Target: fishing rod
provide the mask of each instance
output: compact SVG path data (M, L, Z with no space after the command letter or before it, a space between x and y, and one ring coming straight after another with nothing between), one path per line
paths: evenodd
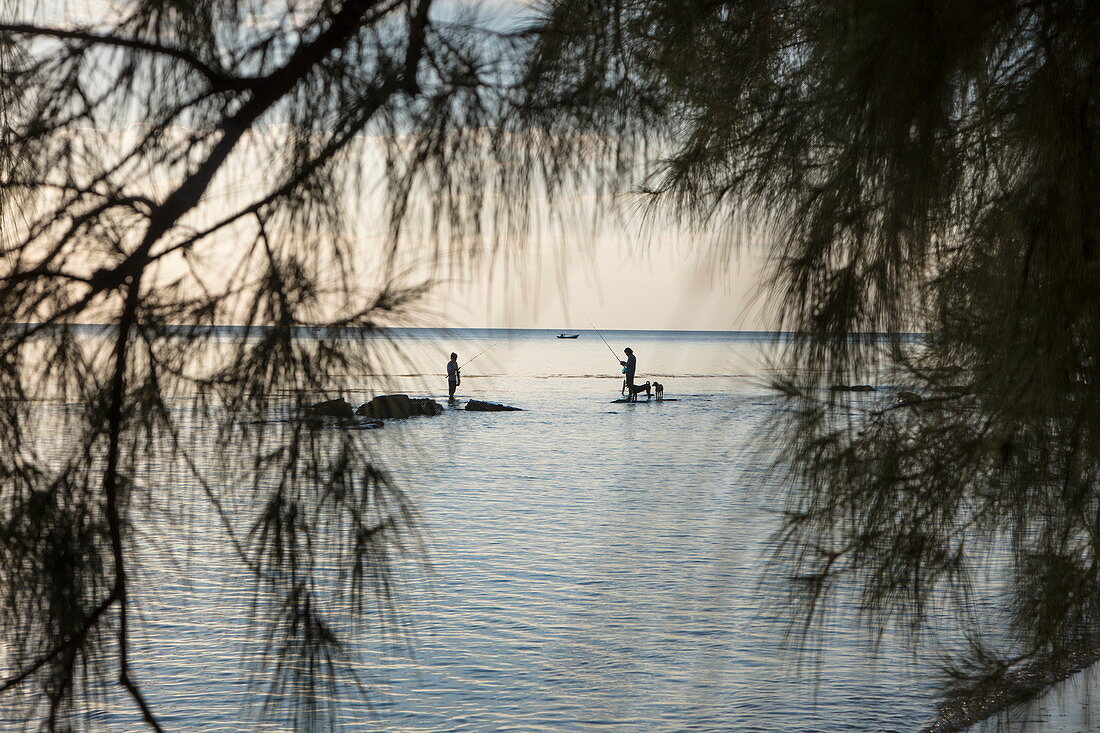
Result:
M621 361L616 353L609 344L604 338L600 332L589 319L588 321L593 330L594 330L604 343L612 354L616 361L621 364Z
M592 328L605 344L616 360L621 366L623 363L615 352L600 332L588 318L588 322ZM627 381L624 379L622 388L620 393L626 395ZM623 375L627 371L625 365L622 370Z
M458 367L460 369L464 367L483 354L487 351L492 348L493 344L492 343L473 357L468 360Z

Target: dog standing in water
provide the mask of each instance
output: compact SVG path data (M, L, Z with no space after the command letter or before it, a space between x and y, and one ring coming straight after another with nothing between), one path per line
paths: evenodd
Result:
M653 382L652 386L655 397L657 401L663 401L664 397L664 387L661 383L657 382Z

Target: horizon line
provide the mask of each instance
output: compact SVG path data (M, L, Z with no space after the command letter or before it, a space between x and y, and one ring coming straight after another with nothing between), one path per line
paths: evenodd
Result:
M539 326L360 326L344 325L337 328L353 331L375 331L380 332L406 330L443 331L541 331L552 333L566 333L635 332L639 333L652 332L733 334L748 334L786 336L803 335L807 332L766 329L659 328L653 329L625 328L552 328ZM276 325L210 324L181 324L161 324L159 328L172 329L198 328L206 330L219 329L234 329L243 330L280 328ZM848 336L878 336L887 335L910 336L923 336L926 332L916 331L887 332L883 331L854 331ZM116 328L118 324L106 323L73 323L63 324L55 323L48 326L108 329ZM322 331L335 326L301 324L287 327L308 331ZM41 327L41 322L1 323L2 328Z

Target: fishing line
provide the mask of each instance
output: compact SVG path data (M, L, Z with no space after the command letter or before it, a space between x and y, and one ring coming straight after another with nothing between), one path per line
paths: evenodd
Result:
M493 344L491 344L476 355L459 366L459 370L464 367L493 347Z
M609 344L604 338L598 329L592 323L590 319L588 319L589 324L605 344L617 362L621 364L621 361L616 353Z

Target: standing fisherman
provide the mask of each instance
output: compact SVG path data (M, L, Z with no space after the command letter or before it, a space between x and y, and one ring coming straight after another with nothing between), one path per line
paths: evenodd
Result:
M643 386L637 387L634 384L637 361L632 349L628 347L623 350L627 357L626 361L619 360L619 364L623 367L622 372L625 376L624 385L624 392L627 396L629 401L635 401L637 394L642 391L646 391L648 397L652 397L651 388L651 383L647 381ZM590 320L589 323L611 353L613 357L617 358L614 351L610 345Z
M649 381L643 386L637 387L634 383L637 363L637 359L633 353L632 349L628 347L624 349L627 359L619 362L624 367L623 372L625 375L627 390L627 395L629 399L634 399L635 395L642 391L646 391L647 397L651 396L651 387Z
M447 365L447 377L449 392L449 399L453 400L457 386L461 383L460 367L457 362L458 357L457 353L452 352L450 355L450 360Z

